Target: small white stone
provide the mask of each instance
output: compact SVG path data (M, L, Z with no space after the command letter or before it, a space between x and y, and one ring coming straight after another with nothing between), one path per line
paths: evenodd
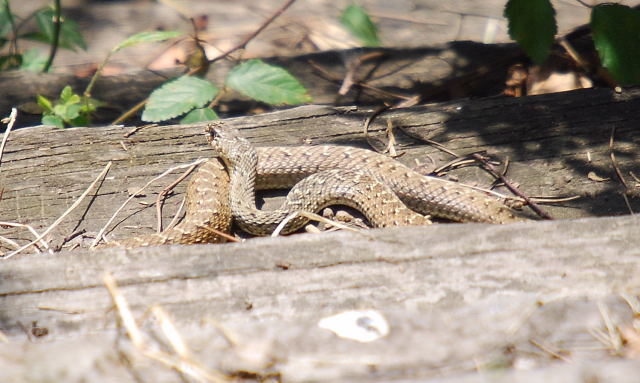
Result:
M382 314L375 310L351 310L321 319L318 324L319 327L331 331L340 337L365 343L374 341L385 336L389 333L389 327L388 323Z

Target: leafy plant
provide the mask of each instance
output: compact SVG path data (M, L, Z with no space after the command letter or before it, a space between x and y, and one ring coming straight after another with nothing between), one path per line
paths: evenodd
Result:
M55 1L53 6L49 6L39 9L27 18L18 23L17 16L12 13L9 0L2 0L0 8L0 50L0 70L15 69L34 71L40 71L47 70L55 54L57 47L73 50L80 49L86 50L86 44L79 30L78 26L74 21L60 17L60 24L56 23L60 10L59 0ZM36 48L23 53L18 50L18 39L32 40L45 43L50 45L50 51L49 56ZM30 18L35 18L39 30L34 33L21 34L20 29ZM59 28L57 34L55 28Z
M181 33L174 31L159 31L157 32L144 32L133 35L126 39L111 50L91 79L82 95L77 94L73 92L70 86L66 86L62 91L60 95L60 99L55 103L53 103L45 97L41 95L36 96L38 104L43 110L42 124L47 125L53 125L59 128L63 128L67 125L74 126L88 125L90 123L91 115L102 103L91 97L91 92L104 67L112 55L122 49L146 42L160 41L179 36Z
M603 66L608 69L615 80L622 85L629 85L640 84L640 12L625 5L604 3L592 7L590 23L594 43ZM508 19L510 36L518 43L535 64L541 64L546 60L554 40L557 30L554 10L550 0L509 0L506 5L504 15Z
M219 119L213 108L204 106L218 95L219 89L207 80L185 75L169 82L154 90L150 96L142 116L143 121L154 122L163 121L189 112L180 123L191 123ZM272 105L294 105L312 101L307 91L297 79L284 69L276 66L270 65L258 59L252 59L238 65L231 70L226 80L226 86L252 99Z
M43 125L52 125L60 128L64 128L65 124L75 126L88 125L91 113L94 112L100 103L94 99L80 96L72 91L71 87L68 85L60 92L60 98L57 102L53 103L43 96L37 95L37 101L39 105L44 111L42 121Z

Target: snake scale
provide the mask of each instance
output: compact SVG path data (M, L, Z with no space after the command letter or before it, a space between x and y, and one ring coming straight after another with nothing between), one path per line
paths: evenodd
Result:
M287 147L254 147L234 129L226 128L219 124L210 124L207 128L208 139L218 157L203 163L192 177L187 189L185 218L179 225L164 232L127 239L119 242L109 242L107 246L134 247L181 243L186 244L225 242L215 231L229 232L232 220L243 230L256 235L270 234L284 218L299 210L316 212L324 206L340 204L353 207L362 212L374 227L430 224L429 215L460 222L483 222L501 224L525 220L499 201L480 192L457 183L423 175L382 154L359 148L330 145ZM262 211L255 207L255 190L280 189L292 188L281 208L274 211ZM285 226L283 233L293 232L306 223L306 217L295 217Z

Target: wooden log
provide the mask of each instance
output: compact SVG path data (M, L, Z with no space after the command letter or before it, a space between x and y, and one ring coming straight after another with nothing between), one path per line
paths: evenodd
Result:
M374 230L357 234L348 232L250 240L241 244L160 247L130 250L108 249L90 253L83 251L67 252L52 256L25 255L3 260L0 272L0 330L9 343L0 343L0 374L4 381L20 381L32 376L68 382L86 379L132 381L130 374L154 381L168 381L174 372L144 356L141 349L133 347L118 328L117 313L103 283L103 275L109 271L142 328L144 341L170 353L158 324L148 319L150 306L157 305L168 313L199 365L210 370L280 375L287 381L384 381L400 377L419 382L435 376L463 377L477 383L499 365L504 376L522 376L525 382L537 382L545 367L566 378L592 373L604 382L637 370L638 363L623 363L592 333L612 331L612 341L624 331L631 331L636 305L633 295L616 296L620 292L631 294L640 287L640 238L635 231L640 221L635 216L503 225L470 224ZM352 309L374 309L390 324L389 334L368 344L349 340L318 327L318 319ZM218 331L221 324L237 344L233 345ZM513 368L524 365L538 368L526 373ZM633 343L618 352L633 353ZM575 363L553 366L560 360Z
M493 98L444 103L386 112L371 127L372 138L383 138L388 121L408 134L437 141L461 155L487 150L502 160L509 158L508 178L520 186L522 191L533 196L581 196L578 200L547 208L554 217L563 218L627 214L629 210L610 158L609 139L615 127L614 151L621 173L627 180L632 192L637 190L629 174L640 174L637 129L639 118L635 112L640 106L640 91L636 88L618 94L605 90L586 90L519 99ZM63 213L83 192L109 161L114 164L105 180L49 237L56 242L81 228L96 233L133 190L169 168L212 155L203 136L203 125L146 127L129 136L130 128L121 127L57 129L41 127L22 129L12 132L5 150L0 176L3 193L0 208L2 220L28 224L41 231ZM306 106L263 115L225 120L228 125L240 129L255 145L295 145L328 143L367 146L362 131L363 121L372 114L372 109L352 107ZM138 198L120 214L115 236L120 238L151 231L155 224L153 204L159 191L171 182L164 180L146 191L146 197ZM416 162L439 165L454 158L395 129L397 148L403 154L398 160L414 167ZM488 186L493 179L477 167L467 167L449 175L466 183ZM12 229L4 234L22 243L33 237L25 230ZM171 217L180 200L174 196L168 200L165 218ZM632 210L640 208L637 198L628 198ZM179 197L183 190L182 186L176 192Z

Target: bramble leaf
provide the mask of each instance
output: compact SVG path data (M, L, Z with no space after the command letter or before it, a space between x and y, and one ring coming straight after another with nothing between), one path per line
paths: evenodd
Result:
M196 77L186 75L170 81L153 91L149 98L142 116L142 121L153 122L157 122L167 120L176 117L193 109L201 107L215 97L219 90L210 82Z
M197 108L188 113L186 116L181 119L180 124L187 124L208 121L217 120L220 118L213 109L209 108Z
M376 47L381 46L376 27L373 23L363 7L352 4L347 7L343 12L340 18L341 23L348 29L350 33L360 40L365 46L372 47Z
M549 53L557 31L555 16L555 12L549 0L509 0L506 5L504 12L504 16L508 19L509 29L509 34L520 46L534 63L540 65L545 61Z
M293 76L289 72L282 68L268 64L258 59L253 59L238 65L231 70L225 83L233 89L253 99L273 105L295 105L307 102L311 102L311 98L302 84Z
M618 4L602 4L593 8L591 16L591 24L594 43L603 66L608 69L615 80L622 85L629 85L640 84L640 11Z

